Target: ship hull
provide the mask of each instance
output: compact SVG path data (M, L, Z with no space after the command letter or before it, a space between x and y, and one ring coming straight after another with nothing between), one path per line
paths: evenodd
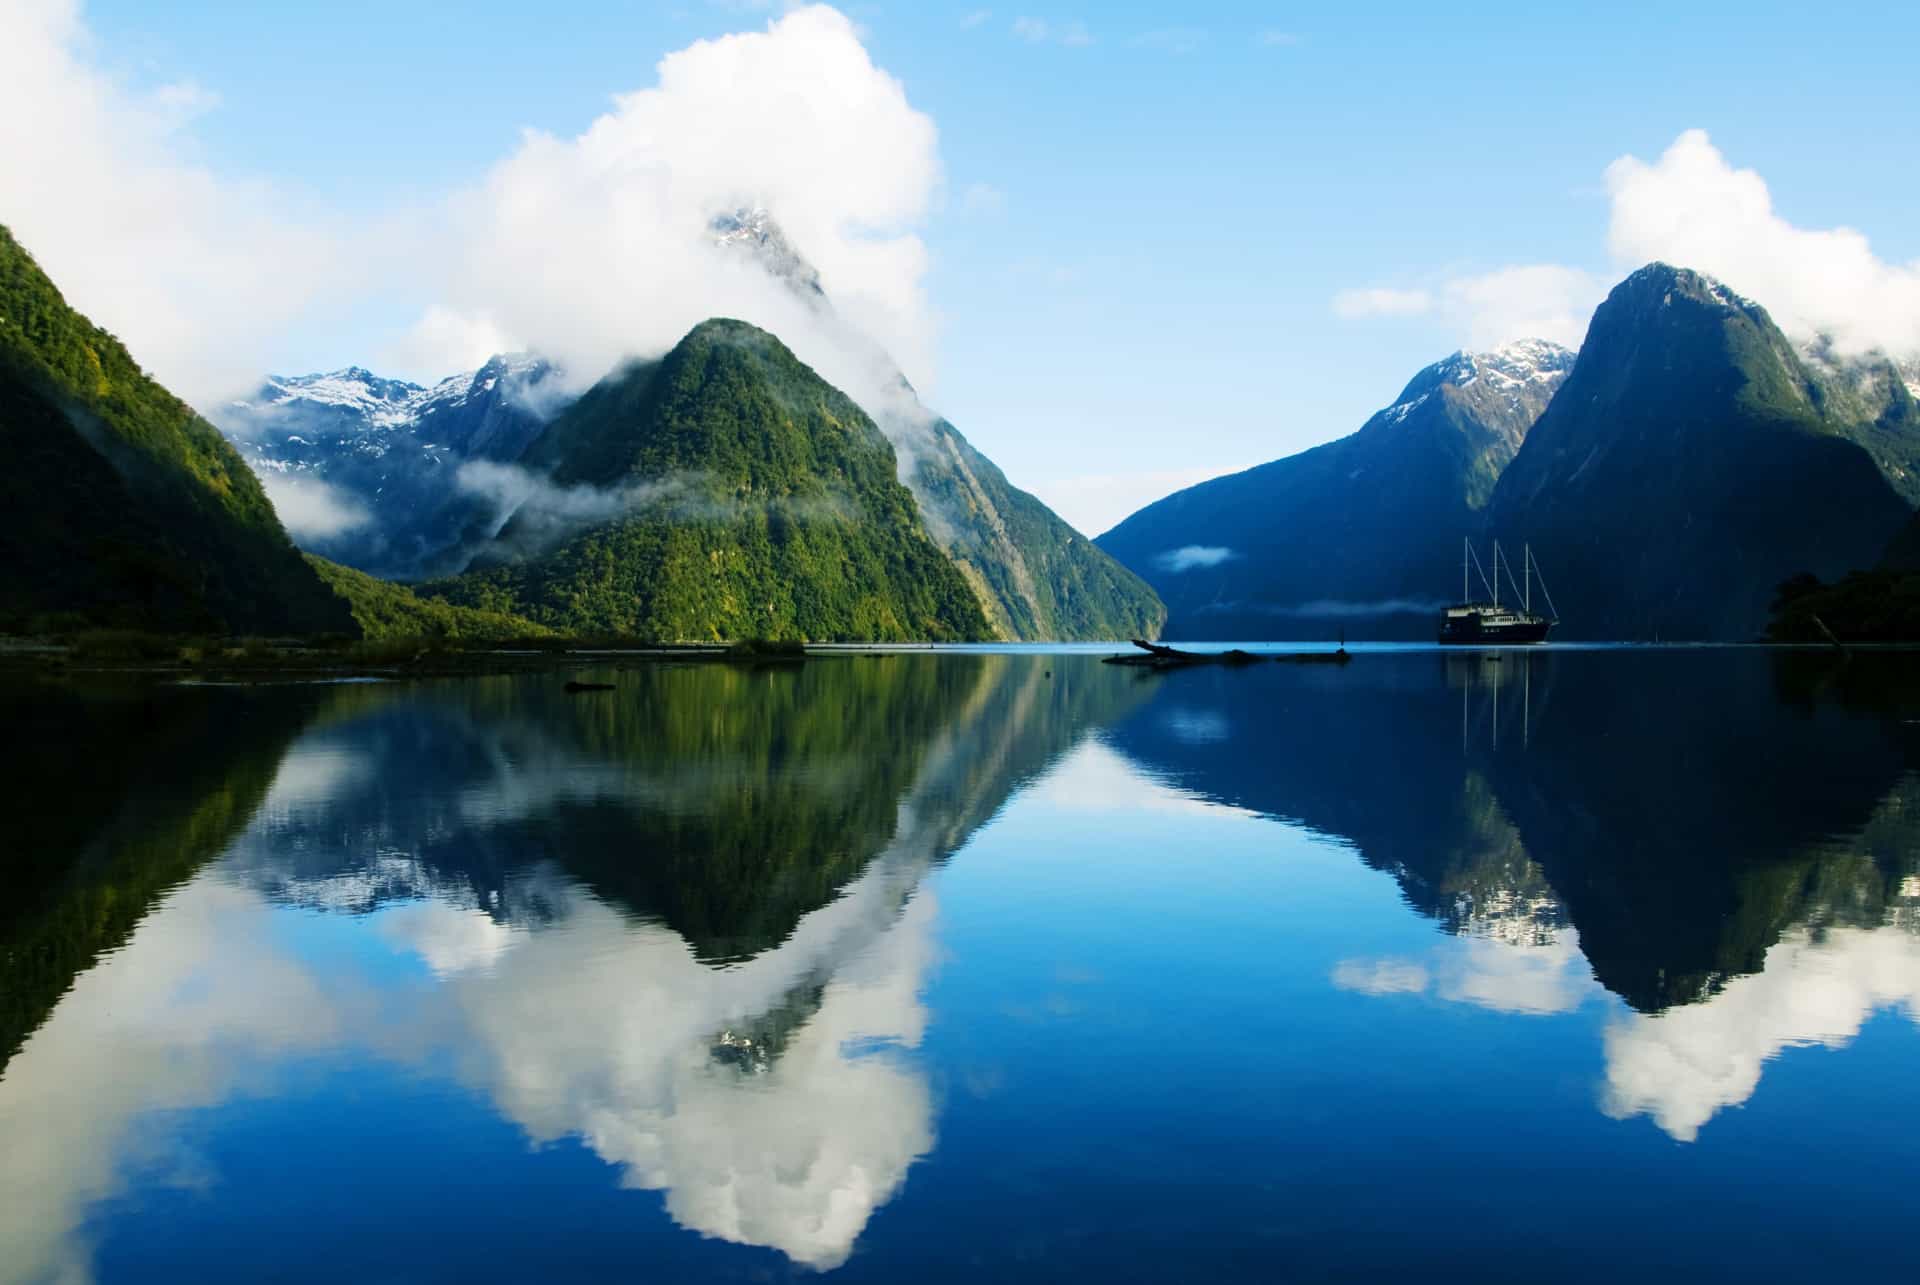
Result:
M1491 622L1470 616L1462 618L1450 617L1442 621L1437 640L1444 645L1527 645L1545 642L1555 622L1538 618Z

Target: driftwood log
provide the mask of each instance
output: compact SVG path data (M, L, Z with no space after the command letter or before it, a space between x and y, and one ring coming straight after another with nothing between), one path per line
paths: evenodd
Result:
M1218 652L1193 652L1135 639L1132 644L1141 649L1142 654L1124 654L1104 658L1102 663L1163 669L1205 665L1241 666L1262 663L1327 664L1344 665L1352 659L1343 644L1337 651L1260 654L1236 648Z

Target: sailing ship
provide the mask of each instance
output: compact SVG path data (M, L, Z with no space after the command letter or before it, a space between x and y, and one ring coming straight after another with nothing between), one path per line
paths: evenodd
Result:
M1438 641L1443 644L1494 645L1543 643L1559 619L1529 546L1523 546L1523 586L1513 579L1510 565L1497 541L1493 544L1493 573L1490 580L1472 547L1471 538L1463 541L1463 590L1460 602L1445 609L1439 624ZM1520 607L1503 606L1500 601L1502 572L1509 587L1516 589ZM1549 615L1536 614L1531 606L1534 582L1538 581ZM1476 601L1471 597L1471 574L1477 571L1489 598Z

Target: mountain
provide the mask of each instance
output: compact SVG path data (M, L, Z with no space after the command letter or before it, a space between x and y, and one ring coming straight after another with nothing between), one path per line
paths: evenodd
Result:
M1169 607L1168 638L1331 637L1342 630L1383 638L1430 637L1433 613L1455 589L1462 537L1477 532L1496 481L1573 366L1572 351L1535 339L1483 354L1458 353L1419 372L1392 405L1375 414L1354 434L1308 451L1180 491L1133 514L1096 542L1149 581Z
M537 356L497 354L478 370L446 378L431 387L380 377L358 366L327 374L269 378L251 398L216 407L211 414L269 488L287 499L288 520L303 547L351 567L387 578L418 579L463 570L472 539L487 533L497 505L460 474L470 462L512 463L540 432L561 394L555 368ZM297 521L295 506L302 495L327 502L308 524Z
M750 257L807 304L823 332L857 364L870 370L881 393L862 402L897 448L901 481L912 491L930 534L966 577L996 633L1010 640L1099 640L1158 636L1166 611L1147 584L1058 517L1036 497L1017 488L949 422L928 409L887 353L838 315L815 270L791 244L767 210L745 209L717 217L710 228L717 244Z
M1654 263L1621 282L1596 311L1575 366L1499 480L1487 509L1490 532L1515 544L1526 540L1557 588L1564 636L1582 638L1745 639L1762 629L1777 585L1798 572L1825 578L1874 563L1909 515L1920 421L1911 394L1896 375L1870 387L1804 360L1761 307L1697 272Z
M0 480L0 618L29 627L84 622L160 630L222 630L251 633L352 631L348 609L300 557L254 474L218 431L146 374L118 340L73 310L27 252L0 226L0 456L7 464Z
M966 581L930 538L909 491L896 480L894 449L866 413L801 362L772 335L736 320L702 322L659 361L637 363L602 380L555 420L522 458L530 477L528 496L466 575L433 587L457 604L517 614L565 631L679 640L798 638L817 640L948 640L987 637L989 627Z
M1767 633L1771 640L1780 642L1826 644L1836 639L1846 642L1920 642L1920 516L1918 512L1896 534L1876 567L1851 572L1830 585L1811 573L1801 573L1782 583L1776 592Z
M518 640L550 634L551 630L520 617L453 605L440 598L420 595L408 586L386 581L309 553L305 558L326 584L348 603L361 637L369 641L439 639Z
M1590 650L1521 652L1492 665L1475 652L1381 654L1347 667L1287 666L1191 670L1102 734L1105 743L1190 797L1272 817L1350 845L1361 862L1394 876L1409 906L1453 932L1519 947L1576 946L1601 984L1644 1013L1696 1003L1766 966L1769 951L1798 926L1879 925L1885 908L1920 887L1920 854L1896 827L1913 806L1920 741L1906 722L1920 697L1906 656L1863 652L1846 662L1819 652L1681 649L1622 656Z

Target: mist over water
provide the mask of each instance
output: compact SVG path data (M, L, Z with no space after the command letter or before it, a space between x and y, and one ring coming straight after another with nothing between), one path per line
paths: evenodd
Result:
M0 1279L102 1280L249 1275L500 1277L1157 1279L1242 1274L1598 1279L1688 1269L1783 1281L1895 1262L1920 1198L1884 1176L1913 1168L1920 1142L1897 1124L1920 1056L1920 692L1901 658L1745 651L1550 650L1496 654L1361 650L1351 665L1141 673L1084 654L979 652L813 658L801 667L657 666L603 671L614 691L571 697L551 675L325 688L176 689L40 683L0 687L14 736L0 763L22 800L89 797L91 806L11 809L0 840L22 854L0 902ZM1685 1219L1646 1214L1647 1191L1686 1190ZM1796 1231L1840 1218L1854 1231L1838 1245Z

